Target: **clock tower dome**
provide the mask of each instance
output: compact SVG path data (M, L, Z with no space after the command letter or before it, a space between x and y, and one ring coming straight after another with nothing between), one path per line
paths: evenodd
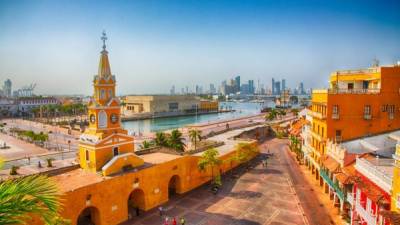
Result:
M127 131L122 128L120 117L120 104L119 100L116 96L116 82L115 75L112 75L105 42L108 39L104 31L101 39L103 43L98 70L98 74L94 76L93 81L94 92L88 104L88 109L89 125L87 130L80 136L79 152L80 164L82 168L92 171L98 171L102 170L104 175L123 168L119 168L122 167L136 166L141 159L134 154L134 140L132 136L127 135ZM119 166L114 165L117 161Z

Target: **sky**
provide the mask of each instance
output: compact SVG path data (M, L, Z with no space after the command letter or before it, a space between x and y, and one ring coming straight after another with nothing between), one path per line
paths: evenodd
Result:
M271 78L286 79L287 86L294 88L302 80L306 88L327 87L329 74L335 70L365 68L371 65L373 59L378 58L382 64L392 64L400 59L400 1L339 0L335 1L321 0L272 1L242 0L131 0L127 1L63 0L54 1L42 0L0 0L0 83L10 77L14 89L33 83L37 84L35 94L92 94L92 78L97 72L98 64L102 43L100 39L102 30L106 31L108 37L107 44L112 73L116 75L118 95L168 93L173 84L178 91L187 86L193 90L196 84L208 89L210 82L218 86L222 81L240 75L243 82L251 79L270 86Z

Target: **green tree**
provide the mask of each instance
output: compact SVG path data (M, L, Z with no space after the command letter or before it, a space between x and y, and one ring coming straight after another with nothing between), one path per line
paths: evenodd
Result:
M165 134L166 133L161 132L157 132L156 134L156 138L155 139L156 145L161 146L167 146L167 138Z
M271 121L276 119L278 114L277 110L275 109L271 109L271 111L267 114L265 118L267 121Z
M198 162L198 169L201 171L206 171L207 167L211 169L211 177L213 180L214 184L220 185L218 177L219 175L218 176L214 176L214 168L218 166L222 163L222 160L218 158L219 154L218 150L214 148L210 148L204 152L203 153L200 158Z
M20 178L6 180L0 183L0 224L26 224L26 221L31 218L32 214L39 216L45 223L47 225L62 224L57 221L61 221L58 212L61 205L59 201L60 195L56 183L48 177L41 175L33 175ZM3 165L2 161L0 158L0 167Z
M200 141L201 141L201 131L196 129L191 129L189 132L189 137L192 143L194 143L194 150L198 149L197 148L197 142Z
M154 146L154 142L152 141L150 141L144 140L141 145L140 148L142 149L146 149Z
M183 151L184 151L185 144L184 143L184 138L182 137L182 133L177 129L175 129L171 131L171 133L168 138L167 142L169 147L173 148L174 149L182 152Z

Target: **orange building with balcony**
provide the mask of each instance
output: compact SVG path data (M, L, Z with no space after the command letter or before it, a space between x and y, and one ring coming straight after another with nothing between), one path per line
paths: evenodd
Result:
M400 66L394 65L392 66L376 66L366 69L337 71L331 74L330 79L330 85L329 89L319 90L312 91L312 106L309 114L312 118L311 133L311 146L314 150L313 157L316 161L320 163L319 158L326 152L326 143L327 139L338 142L395 130L400 128Z

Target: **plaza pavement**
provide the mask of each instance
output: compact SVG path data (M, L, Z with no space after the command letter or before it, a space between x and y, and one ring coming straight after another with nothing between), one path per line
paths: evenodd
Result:
M187 225L238 225L243 224L256 225L260 224L267 225L300 225L304 224L327 225L331 224L329 213L323 208L319 207L318 199L314 195L301 196L303 199L299 199L298 191L293 182L291 175L302 176L301 174L294 174L290 171L289 162L285 155L287 140L272 139L264 143L261 147L262 153L258 159L251 162L258 166L248 171L243 167L237 169L234 173L239 175L237 179L232 179L229 173L223 177L223 185L217 195L213 195L210 191L210 185L204 185L190 192L172 197L170 201L163 206L165 210L165 215L171 218L174 217L178 219L183 216ZM159 225L163 224L163 218L160 217L157 209L153 209L143 213L138 217L135 216L130 220L122 224L124 225ZM269 159L267 168L263 168L260 163L259 159L263 157L268 150L275 155ZM304 186L309 185L304 177L298 177L295 184L298 185L300 180L304 182ZM314 213L309 202L317 203L318 207ZM307 201L303 200L306 196ZM306 211L303 209L307 207Z

